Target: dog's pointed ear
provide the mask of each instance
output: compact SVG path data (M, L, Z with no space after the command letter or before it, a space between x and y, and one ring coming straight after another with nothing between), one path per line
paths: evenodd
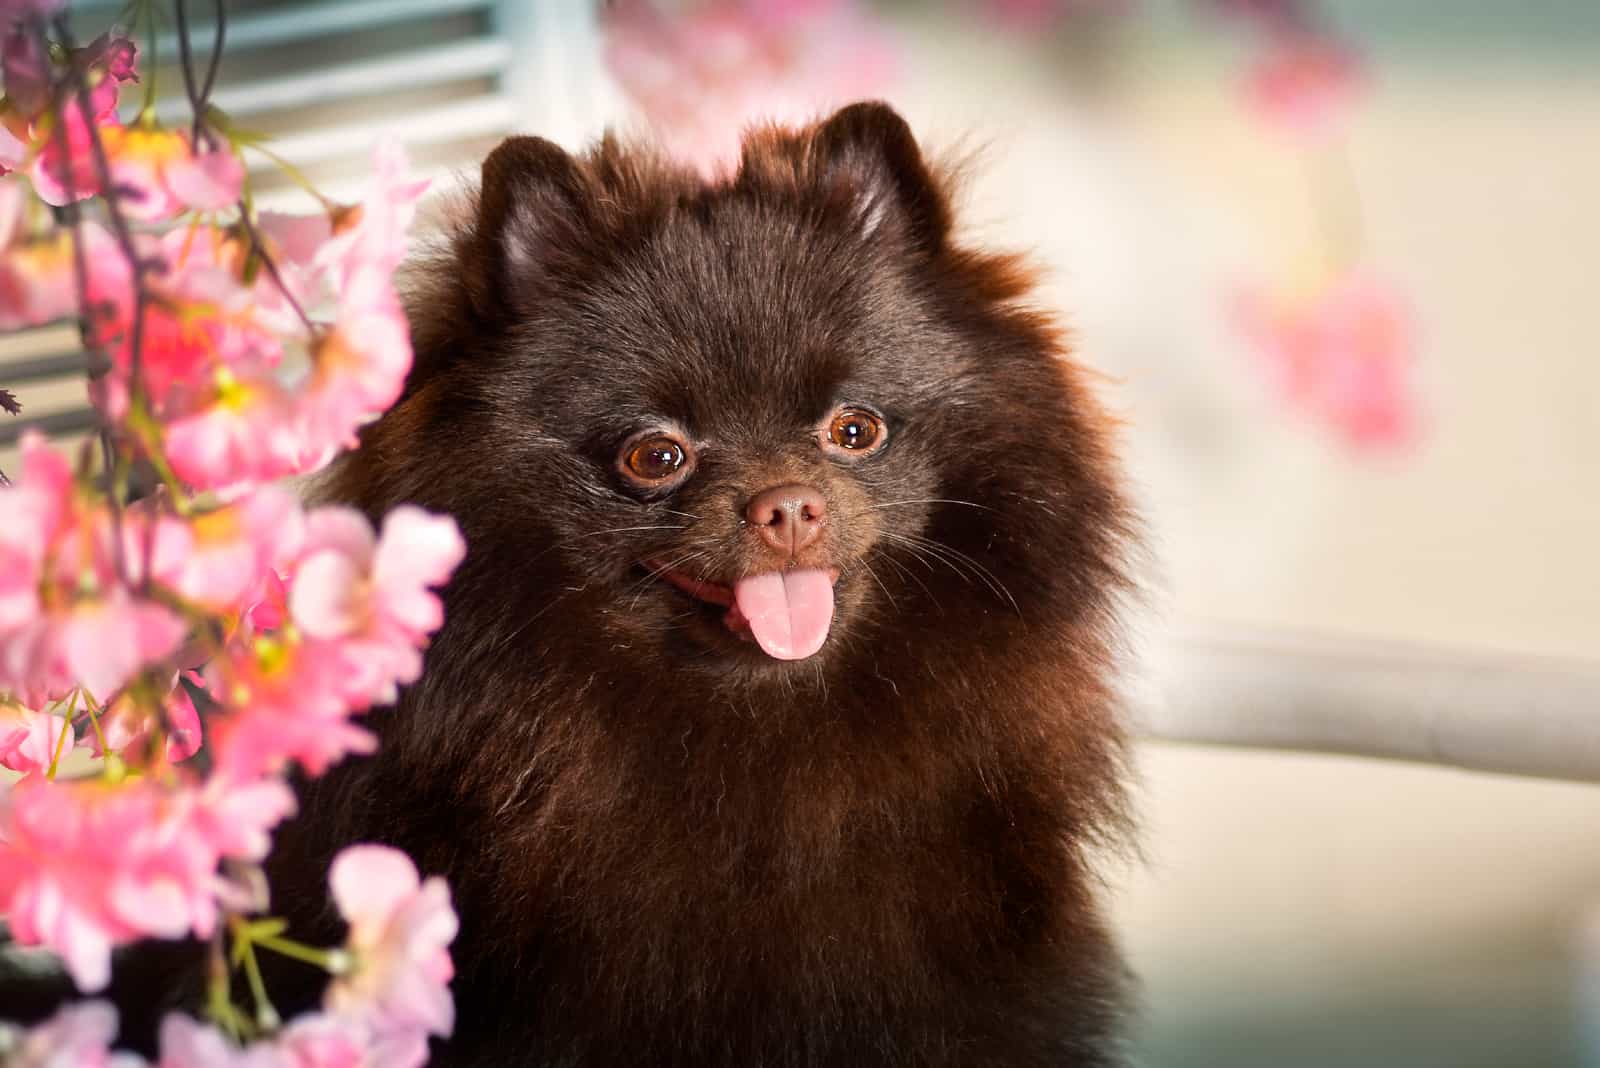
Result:
M811 143L812 167L831 191L849 196L861 231L869 236L889 227L896 228L912 246L931 253L942 249L949 235L951 223L949 204L906 121L885 102L860 102L843 108L817 126Z
M591 198L578 163L562 147L540 137L516 136L504 141L484 160L471 253L467 260L467 282L474 311L488 321L524 311L536 300L565 257L571 254L589 223Z

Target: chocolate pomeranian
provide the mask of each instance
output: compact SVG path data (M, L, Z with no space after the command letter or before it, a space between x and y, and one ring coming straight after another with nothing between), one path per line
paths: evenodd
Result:
M753 131L732 177L714 182L611 137L577 157L538 137L513 137L488 156L474 203L409 270L416 362L404 397L331 474L323 493L377 515L405 501L455 516L468 543L421 680L370 720L382 749L303 786L301 815L281 831L271 873L274 903L306 938L339 936L324 902L329 858L352 840L391 842L449 880L462 923L455 947L457 1027L431 1063L449 1068L867 1068L873 1066L1063 1067L1119 1064L1129 981L1098 902L1094 858L1126 838L1123 747L1115 690L1117 623L1135 525L1120 487L1110 427L1050 317L1027 304L1034 278L1024 261L961 244L953 230L949 179L889 106L863 102L807 128Z

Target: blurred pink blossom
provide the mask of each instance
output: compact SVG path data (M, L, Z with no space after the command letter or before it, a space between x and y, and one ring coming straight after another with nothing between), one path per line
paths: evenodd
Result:
M1247 96L1254 110L1270 124L1296 137L1314 140L1335 132L1361 87L1361 66L1355 54L1344 45L1329 37L1308 34L1277 37L1247 75Z
M135 65L137 50L133 42L121 34L104 33L87 46L75 50L66 62L75 67L88 91L88 122L80 100L74 93L62 105L67 153L64 157L62 139L56 135L57 123L46 112L51 102L51 80L60 81L53 62L41 53L33 31L15 24L0 41L0 65L3 69L6 95L0 133L0 175L18 168L32 156L29 173L39 197L54 206L98 194L100 178L89 155L91 125L111 130L118 126L116 111L121 83L138 80Z
M146 221L170 219L189 210L213 212L228 208L240 199L244 177L244 167L236 155L224 145L196 152L187 132L140 122L130 126L102 125L100 132L115 186L124 192L121 203L124 213L130 218Z
M47 946L59 954L80 989L97 992L108 982L111 947L142 937L209 936L216 921L217 865L225 857L259 861L267 849L266 831L293 811L293 794L276 779L244 784L216 778L199 788L166 789L149 780L58 782L30 775L0 797L0 910L6 913L18 944Z
M247 1047L238 1046L214 1027L181 1014L173 1013L163 1018L159 1033L160 1055L155 1068L297 1068L295 1062L284 1052L269 1042L254 1043Z
M35 130L28 140L39 148L27 173L39 198L53 206L61 206L101 194L99 173L93 161L91 129L96 125L103 131L114 126L115 115L105 120L93 118L86 121L78 100L73 97L61 107L61 125L64 133L55 133L53 125L47 135Z
M670 13L649 0L621 0L606 7L607 63L614 77L653 126L669 153L713 176L730 172L739 160L742 132L760 121L804 121L834 105L883 92L895 62L886 33L850 0L715 0L688 4Z
M160 758L172 764L186 760L198 751L202 740L200 719L192 699L180 681L175 678L169 696L162 702L159 714L124 693L98 714L99 732L90 731L85 739L96 757L104 757L107 752L119 754L144 745L158 728L164 730L165 738Z
M295 1068L381 1068L393 1064L397 1068L404 1068L393 1059L379 1059L371 1046L372 1038L370 1030L363 1022L329 1013L308 1013L295 1018L277 1037L277 1046L287 1054Z
M465 550L454 521L404 505L387 515L379 537L361 513L345 507L326 507L307 513L297 556L284 567L286 598L281 609L274 599L251 613L262 626L293 622L278 633L241 632L205 669L209 692L233 711L215 725L212 751L219 766L243 777L278 771L291 759L316 775L348 754L371 752L376 740L349 717L374 705L394 702L399 686L416 680L422 668L421 650L442 621L442 606L433 588L445 584Z
M63 717L0 699L0 766L19 772L43 771L49 767L60 742L64 751L72 749L75 738Z
M344 285L334 327L319 339L312 349L313 370L299 399L303 447L309 452L332 451L355 446L357 431L395 403L401 394L411 365L412 351L404 310L383 274L375 270L356 272ZM309 458L307 466L320 466L320 458Z
M406 249L406 232L425 184L405 179L406 159L399 147L387 143L376 150L373 189L360 204L308 217L270 216L259 229L290 296L267 271L258 271L249 285L243 279L248 250L236 235L203 225L170 231L152 252L165 267L155 284L161 299L145 309L141 377L157 418L165 424L167 453L178 476L191 486L231 494L246 486L319 468L400 396L412 359L409 328L391 277ZM94 385L96 405L115 419L126 410L131 369L132 308L121 307L105 319L99 335L112 351L114 372ZM286 346L305 359L299 363L285 363ZM326 308L333 313L331 325L320 319ZM319 317L309 328L301 313Z
M380 538L375 539L365 519L351 509L322 508L308 516L305 554L298 564L290 587L289 608L294 622L309 637L333 644L345 667L341 674L349 700L366 703L389 703L396 699L398 685L415 681L422 668L421 648L443 621L442 605L432 588L443 584L463 557L464 544L453 520L401 505L385 517Z
M237 637L203 669L209 694L231 709L212 728L210 750L217 766L239 777L281 773L291 759L316 776L348 755L370 753L377 747L373 734L351 721L352 707L345 697L339 649L331 643L308 642L289 635L244 635Z
M14 485L0 488L0 511L8 520L0 529L0 561L9 565L0 583L0 688L37 708L81 685L100 700L109 699L135 672L172 654L188 630L171 608L123 586L99 531L98 508L87 507L76 491L65 460L34 435L24 439L22 475Z
M265 370L248 376L219 368L213 375L213 391L207 400L184 413L171 416L165 430L165 447L176 475L195 488L226 490L279 478L300 471L305 445L301 431L302 417L293 392Z
M1414 358L1409 319L1396 293L1368 277L1356 274L1304 301L1283 301L1255 288L1236 297L1234 312L1240 330L1251 345L1273 389L1290 409L1326 425L1352 446L1364 449L1393 449L1413 443L1418 433L1419 415L1413 375Z
M16 330L43 324L69 316L77 310L77 293L72 236L63 230L33 238L23 236L21 215L6 216L6 241L0 244L0 331ZM89 270L90 301L110 296L113 289L126 284L125 264L110 235L94 222L85 222L78 228ZM2 182L0 189L21 191L16 182Z
M46 445L42 435L32 432L24 434L21 443L22 466L20 476L10 486L0 487L0 503L7 521L0 525L0 634L34 621L42 609L39 594L47 551L75 508L72 496L72 471L64 455Z
M128 554L136 560L147 539L152 548L151 571L153 578L191 603L228 616L248 609L264 596L266 579L273 568L286 567L298 551L303 537L303 515L298 498L281 486L263 486L229 503L180 519L169 514L157 515L155 536L145 534L149 518L144 510L132 509L123 521Z
M409 179L407 155L395 141L383 141L375 148L373 156L374 177L371 186L361 203L338 209L331 218L331 237L316 252L316 265L333 272L336 287L345 284L359 271L373 271L387 278L399 264L407 249L406 235L415 214L416 204L429 185L428 181Z
M399 1068L415 1068L426 1060L428 1035L448 1036L454 1027L454 1006L447 986L454 972L448 948L459 928L446 883L436 876L422 881L412 860L399 850L373 845L348 846L335 859L329 872L334 905L350 926L346 947L355 961L352 970L333 979L324 998L329 1011L367 1022L390 1049L384 1063Z
M117 1011L110 1005L101 1001L85 1001L64 1006L51 1018L26 1031L8 1036L6 1025L0 1023L0 1048L9 1051L4 1062L7 1068L141 1068L144 1062L133 1054L111 1052L109 1048L117 1033Z

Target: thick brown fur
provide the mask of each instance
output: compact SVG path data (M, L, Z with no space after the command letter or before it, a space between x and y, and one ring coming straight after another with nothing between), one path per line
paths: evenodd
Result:
M274 873L275 899L308 935L325 922L323 879L330 853L353 839L394 842L450 881L460 913L456 1033L434 1062L446 1066L1050 1066L1116 1064L1125 975L1097 903L1091 856L1124 834L1123 741L1114 713L1115 623L1131 529L1104 420L1049 317L1026 305L1033 276L1021 261L959 244L945 183L892 110L866 103L809 128L754 133L732 178L712 183L609 137L580 158L532 137L509 140L485 163L483 189L442 242L411 267L416 367L402 403L368 430L327 491L375 516L404 501L456 516L469 544L422 680L371 720L383 747L304 789L302 816L283 833ZM641 559L689 556L699 573L726 582L754 566L737 524L743 501L767 485L800 479L829 498L829 551L842 566L833 631L819 654L791 664L768 659L688 598L640 571ZM632 431L665 420L705 442L695 476L668 498L643 499L619 485L612 457ZM892 435L881 453L847 466L818 450L812 427L841 401L876 405Z

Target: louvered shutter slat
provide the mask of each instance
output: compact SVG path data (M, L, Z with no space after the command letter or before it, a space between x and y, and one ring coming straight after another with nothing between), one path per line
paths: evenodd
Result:
M418 175L444 181L471 167L486 146L515 127L518 112L502 94L513 56L511 43L495 28L498 0L338 0L331 2L246 0L230 4L223 66L212 101L246 128L272 132L268 147L301 168L327 196L347 200L357 195L365 180L373 144L381 137L395 137L412 149ZM70 444L94 425L80 378L85 360L72 328L64 324L0 338L0 387L13 389L25 406L22 419L0 415L0 470L17 470L16 440L30 426ZM263 209L313 211L316 205L258 152L246 155ZM172 122L187 115L186 100L173 96L182 83L175 66L177 39L168 32L156 40L158 115ZM76 33L85 38L99 32L122 12L123 0L75 0L72 10ZM194 25L191 37L203 65L212 41L212 26ZM141 103L138 91L126 95L130 109Z

